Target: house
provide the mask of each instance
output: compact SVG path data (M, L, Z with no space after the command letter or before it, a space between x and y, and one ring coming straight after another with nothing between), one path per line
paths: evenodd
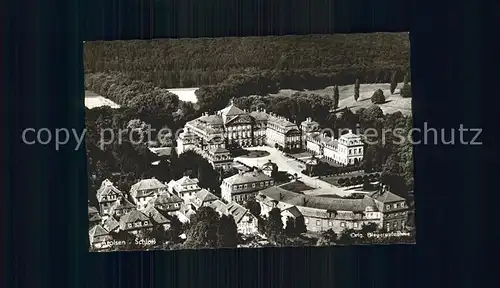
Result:
M239 170L239 173L232 176L224 179L221 185L221 191L222 197L225 201L230 202L234 201L238 202L242 202L255 196L258 191L274 185L274 180L268 176L258 169L254 169L253 171L245 172Z
M202 189L195 194L191 200L191 204L193 205L195 210L198 209L203 206L207 206L214 202L214 201L219 200L219 198L207 190L206 189Z
M247 209L235 202L230 202L232 203L227 204L225 210L226 208L226 215L231 215L234 219L237 226L238 233L244 234L245 235L254 234L258 233L258 218L254 215Z
M171 221L164 215L159 211L152 205L148 205L148 207L142 212L152 220L154 224L161 226L162 226L165 231L169 229Z
M120 230L122 230L132 234L137 235L139 231L147 232L151 232L153 225L148 216L142 212L138 210L134 210L120 217L120 221L119 222L120 226Z
M95 226L89 230L89 236L90 246L93 248L98 249L107 248L107 243L113 240L112 236L100 225Z
M88 215L89 227L92 227L98 224L100 224L101 220L102 220L96 208L89 206L88 207Z
M189 223L191 219L191 216L195 214L195 212L191 207L191 205L183 204L182 204L180 209L178 211L177 210L175 215L176 215L181 223Z
M114 203L118 200L124 196L124 193L117 189L110 180L106 179L101 183L100 189L99 187L96 194L97 200L99 204L99 211L101 216L106 216L109 214L109 210Z
M176 181L172 180L167 184L169 192L182 198L185 203L190 203L190 199L201 189L198 184L198 179L194 178L190 178L189 176L184 176Z
M340 165L353 165L358 163L363 160L364 152L364 143L361 136L353 133L351 129L349 132L340 136L339 139L335 139L329 136L326 133L314 132L307 134L306 139L306 150L313 153L319 157L323 157Z
M382 225L386 231L400 231L406 229L410 209L408 204L405 199L393 193L388 190L387 186L383 186L379 191L372 192L369 196L374 199L378 210L382 212Z
M140 181L132 186L130 191L130 195L137 206L137 210L142 210L146 208L148 201L155 198L160 194L166 192L167 187L157 179L153 177L154 178L140 180Z
M261 171L266 175L270 177L272 177L273 172L278 171L278 166L270 160L267 161L269 162L264 163L261 168Z
M269 211L275 208L281 209L282 219L285 223L288 216L296 219L300 217L298 211L302 216L307 230L317 232L325 231L331 229L339 234L345 229L353 229L360 230L364 224L376 223L379 228L382 228L383 215L379 209L375 199L367 195L361 199L329 198L325 197L305 195L286 190L280 187L271 187L260 192L256 198L261 206L262 215L268 215Z
M113 217L109 217L103 222L102 226L105 230L111 233L117 233L119 230L119 222Z
M160 194L158 197L154 198L156 199L151 199L148 204L148 205L152 205L156 208L169 215L175 215L176 213L184 202L185 201L178 196L169 192L168 192Z
M128 213L133 210L136 210L136 205L133 204L128 200L124 197L123 197L118 200L114 202L114 204L110 207L109 211L109 215L114 217L118 217L118 218Z
M223 202L219 200L216 200L207 206L215 210L219 215L219 216L224 215L227 213L226 208L226 204Z

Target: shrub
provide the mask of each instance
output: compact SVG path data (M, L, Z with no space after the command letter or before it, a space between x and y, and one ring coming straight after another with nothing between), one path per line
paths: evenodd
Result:
M372 103L375 104L383 104L385 101L385 97L383 91L380 89L379 89L375 91L371 98Z

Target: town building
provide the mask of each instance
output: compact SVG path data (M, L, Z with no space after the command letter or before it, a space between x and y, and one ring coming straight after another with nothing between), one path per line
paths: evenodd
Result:
M139 182L133 185L130 190L130 195L136 205L138 210L142 210L146 208L149 201L155 198L160 194L165 193L167 189L166 185L165 185L158 180L154 178L140 180Z
M177 143L178 153L180 154L190 150L200 154L211 162L215 167L229 168L233 159L228 150L239 147L249 147L267 145L284 149L302 149L302 132L296 124L285 118L262 110L249 112L239 108L231 101L227 107L212 114L205 113L200 117L191 121L187 122L182 133L178 136Z
M365 196L361 199L330 198L306 195L289 191L279 187L271 187L260 192L256 198L260 205L262 215L267 215L274 208L278 208L282 213L282 219L285 225L287 217L296 218L302 216L307 230L316 232L325 231L331 229L338 234L345 229L352 229L359 230L366 224L375 223L379 229L388 227L391 231L404 229L405 214L400 213L405 210L406 205L404 199L388 191L376 192Z
M364 143L361 136L353 133L351 129L349 132L340 136L339 139L335 139L329 136L325 133L315 132L308 133L306 136L306 150L313 153L320 158L324 157L328 160L341 165L353 165L362 161L364 153Z
M191 204L195 210L199 209L199 208L204 206L208 206L212 203L217 200L219 200L219 198L212 193L205 189L203 189L199 191L192 197L191 202Z
M226 205L226 214L231 215L234 219L237 226L237 232L246 235L258 233L258 218L254 215L247 209L235 202L232 202Z
M107 219L103 221L102 227L107 231L111 233L115 233L119 232L119 222L113 217L108 217Z
M184 176L177 180L172 180L167 184L169 192L181 198L186 203L190 203L191 198L201 189L198 184L198 179L194 178L190 178L189 176Z
M224 200L228 202L236 201L237 202L242 202L255 196L258 191L274 185L274 180L268 176L258 169L254 169L253 171L246 172L240 171L236 174L223 180L221 186L221 195Z
M134 210L120 217L120 221L119 222L120 226L120 230L136 235L141 231L146 232L151 232L153 227L152 221L150 221L149 217L142 212L138 210Z
M95 226L89 230L89 242L91 247L95 249L98 249L107 248L107 244L108 242L113 240L112 236L109 233L109 232L100 225Z
M124 193L116 188L110 180L106 179L101 183L100 187L96 193L96 197L99 204L99 211L102 218L106 218L109 213L109 210L114 203L118 200L124 197Z
M398 231L406 229L409 218L409 213L410 207L405 199L393 193L389 192L387 185L378 191L371 193L370 196L375 202L379 211L382 213L382 225L385 231Z
M167 193L163 193L159 195L155 198L150 200L148 204L149 205L151 205L162 212L164 212L168 215L175 215L176 213L184 202L184 200L178 196L172 193L168 192Z
M254 234L258 233L258 220L257 216L252 214L250 211L239 204L235 202L231 202L226 204L219 200L216 200L208 206L216 211L220 216L225 215L231 215L236 223L238 233L246 235Z
M129 200L127 200L125 196L114 202L114 204L110 207L109 211L109 215L118 219L122 216L134 210L136 210L136 205L132 204Z
M176 215L180 222L183 223L188 223L191 221L191 217L195 214L195 212L192 208L191 205L186 204L182 204L179 210L177 212L176 210Z
M100 224L102 219L101 218L96 208L89 206L88 207L88 213L89 227L91 228L95 226L96 225Z
M164 231L168 230L170 227L171 221L164 215L152 205L148 205L148 206L143 212L144 214L150 218L153 222L155 224L163 227Z

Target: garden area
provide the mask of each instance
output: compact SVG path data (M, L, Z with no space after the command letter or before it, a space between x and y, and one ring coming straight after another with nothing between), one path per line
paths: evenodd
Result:
M281 186L280 187L286 190L298 193L300 193L300 192L314 189L314 188L309 186L302 182L298 180L288 183Z
M232 150L232 156L234 157L253 158L259 158L269 156L270 154L269 152L262 150L253 150L251 151L243 149Z
M362 185L363 190L372 190L376 188L372 183L380 180L380 173L377 172L373 173L366 173L362 171L358 171L347 174L331 176L319 177L324 181L336 186L341 187L347 187L359 185Z

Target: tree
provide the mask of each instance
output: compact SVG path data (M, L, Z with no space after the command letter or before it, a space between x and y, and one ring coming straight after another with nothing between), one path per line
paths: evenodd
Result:
M168 230L166 232L166 236L167 240L176 243L180 242L180 240L179 235L182 234L182 224L176 215L174 215L170 217L170 226Z
M335 110L338 109L339 105L339 89L337 85L334 86L334 90L333 101L334 101L333 106Z
M281 216L281 211L277 208L273 208L269 213L269 215L266 222L266 234L270 241L279 242L280 238L281 236L282 238L283 231L283 224Z
M295 222L293 218L289 217L287 217L286 225L285 230L286 235L293 237L295 236L297 231L296 232Z
M402 97L407 98L411 98L412 96L411 85L407 83L406 82L400 90L400 93Z
M383 91L380 89L379 89L375 91L371 98L372 103L375 104L383 104L385 101L385 97Z
M328 230L323 232L322 231L320 239L318 241L317 246L328 246L334 244L337 240L337 234L331 229Z
M234 219L232 215L226 216L227 215L222 215L219 220L220 222L218 226L217 235L218 247L229 248L233 248L237 247L238 241L238 237L237 226Z
M359 91L360 87L359 78L356 78L356 80L354 88L354 97L355 101L358 101L359 97Z
M250 212L252 214L256 216L259 216L261 213L261 207L259 203L254 199L250 199L246 201L245 206Z
M395 91L397 86L396 73L398 72L394 71L391 76L390 89L390 93L393 94L394 94Z
M189 249L194 249L206 247L211 247L213 248L217 247L219 243L218 238L218 227L220 223L219 215L216 211L209 207L201 207L191 218L191 224L187 232L187 238L184 246Z
M305 222L305 220L303 216L302 216L295 218L295 229L297 234L299 234L307 232L307 228Z

